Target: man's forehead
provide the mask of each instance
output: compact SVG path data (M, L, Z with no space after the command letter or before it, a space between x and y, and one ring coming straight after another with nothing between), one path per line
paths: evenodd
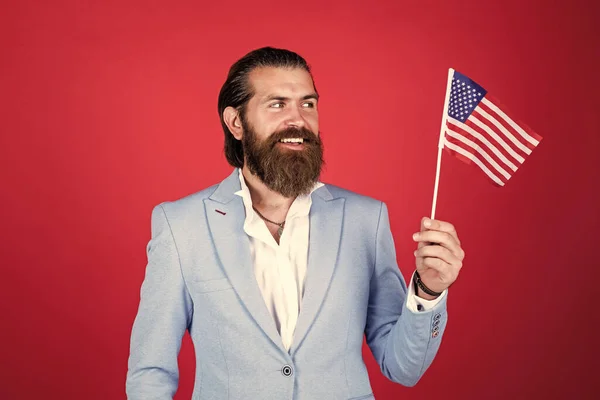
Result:
M312 79L310 75L306 70L299 68L260 67L253 70L249 76L249 82L252 86L256 98L266 97L272 95L287 95L304 96L315 91Z

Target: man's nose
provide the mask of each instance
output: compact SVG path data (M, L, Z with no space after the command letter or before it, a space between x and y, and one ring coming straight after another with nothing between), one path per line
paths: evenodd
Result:
M305 121L302 115L301 110L297 107L289 107L288 110L288 114L286 120L286 126L289 127L295 126L294 127L300 128L305 126Z

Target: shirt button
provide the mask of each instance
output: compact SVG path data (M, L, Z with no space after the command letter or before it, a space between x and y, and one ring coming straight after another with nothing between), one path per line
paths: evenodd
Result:
M291 366L288 365L284 365L281 371L283 375L287 377L291 376L293 372Z

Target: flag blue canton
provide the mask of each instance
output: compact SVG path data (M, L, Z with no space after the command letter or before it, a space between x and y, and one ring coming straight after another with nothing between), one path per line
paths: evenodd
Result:
M485 89L464 75L456 71L454 71L448 107L448 116L449 116L464 123L483 98L487 92Z

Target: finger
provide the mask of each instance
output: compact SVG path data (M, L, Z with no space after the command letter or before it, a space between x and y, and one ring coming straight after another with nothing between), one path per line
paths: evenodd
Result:
M429 229L424 226L424 223L427 219L427 217L423 217L420 222L420 230L421 232L426 231ZM419 249L429 244L425 242L418 242L417 249Z
M427 217L423 217L420 222L420 230L421 232L426 231L429 229L424 226L425 221L429 219ZM418 242L418 246L417 247L418 249L423 247L424 246L428 245L428 243L424 242Z
M449 250L457 257L462 260L464 253L461 248L453 237L449 233L437 231L426 231L424 232L418 232L413 235L413 240L424 243L427 245L438 245L444 247ZM422 246L418 248L422 248Z
M460 269L462 266L462 261L453 253L447 249L441 246L433 245L429 245L416 250L414 253L416 257L432 257L439 258L454 268Z
M416 232L413 236L413 240L420 243L425 241L425 244L433 243L438 244L446 248L455 254L458 258L462 259L464 257L464 253L457 242L455 238L450 234L445 232L437 231L426 231L422 232ZM418 248L422 248L424 246L418 246Z
M426 217L421 218L421 231L431 230L435 230L444 232L448 233L453 236L458 244L460 245L460 241L454 225L449 222L438 220L433 220Z
M429 268L438 271L440 281L444 283L453 282L453 271L450 265L443 261L442 259L434 257L423 257L421 264L421 270L417 267L420 274L422 274Z
M450 234L445 232L432 230L428 230L421 232L417 232L413 234L413 240L420 242L428 242L438 244L445 245L449 247L459 247L459 245L455 238Z

